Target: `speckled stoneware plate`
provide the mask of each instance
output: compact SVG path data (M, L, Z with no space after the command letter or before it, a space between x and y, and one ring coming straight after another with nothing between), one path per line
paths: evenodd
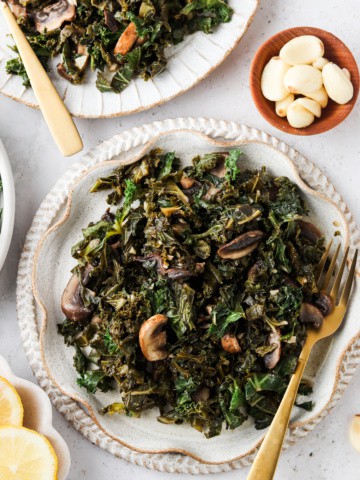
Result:
M112 402L117 394L111 393L92 396L77 387L75 371L72 365L72 350L64 346L62 338L56 333L56 325L63 317L60 308L60 297L74 263L70 255L70 248L81 236L81 228L100 216L105 208L105 195L88 193L90 186L99 175L105 175L121 162L131 163L154 146L176 151L186 164L196 154L240 145L246 154L242 161L244 166L258 167L265 165L273 175L285 175L298 184L314 214L313 219L330 239L337 230L344 245L350 241L351 249L360 243L359 233L348 209L327 178L311 163L287 145L260 131L236 124L202 119L177 119L145 125L122 133L92 150L77 164L67 171L43 201L29 231L19 266L17 298L19 323L25 349L35 374L57 408L91 441L124 459L155 469L186 473L214 473L249 464L265 432L255 430L250 420L234 431L224 431L220 437L208 440L189 426L165 426L156 421L156 412L151 412L140 419L133 419L123 416L101 417L98 412L101 407ZM314 383L315 408L311 413L294 408L291 427L285 443L286 447L305 435L327 414L343 391L360 359L359 335L360 329L356 311L360 306L359 284L357 280L345 325L332 342L323 342L315 351L306 374Z
M88 118L102 118L125 115L141 111L159 105L188 90L197 84L216 68L231 52L240 41L252 20L257 8L259 0L228 0L234 12L231 22L220 25L213 34L209 35L199 32L187 37L183 42L176 46L167 49L168 64L166 71L152 80L146 81L139 78L131 82L129 86L120 94L108 93L101 93L95 86L96 73L87 72L86 80L84 84L76 86L61 78L56 72L56 66L59 62L59 58L55 58L50 67L50 76L56 88L73 116ZM8 35L8 30L4 18L0 14L0 92L31 107L38 108L38 103L32 90L23 86L20 77L6 74L5 67L7 60L14 57L14 53L7 46L12 43Z
M37 432L42 434L47 437L53 447L58 459L59 465L58 476L58 480L65 480L69 472L71 463L71 459L69 450L64 440L52 425L52 411L51 404L48 397L40 387L24 379L15 376L5 359L0 354L0 376L8 380L13 385L20 397L24 408L24 426Z

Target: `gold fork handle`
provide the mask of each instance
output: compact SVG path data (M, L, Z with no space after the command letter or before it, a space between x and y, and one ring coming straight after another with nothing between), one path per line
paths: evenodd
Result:
M35 96L36 96L46 122L55 141L59 149L64 156L69 156L79 152L83 147L82 141L75 125L63 102L44 69L17 23L8 6L4 3L0 1L0 10L3 9L3 13L7 22L29 77Z
M309 355L303 351L300 357L295 371L291 378L287 389L275 416L267 433L264 439L248 476L246 480L272 480L274 476L283 443L287 430L291 413L296 397L299 386Z

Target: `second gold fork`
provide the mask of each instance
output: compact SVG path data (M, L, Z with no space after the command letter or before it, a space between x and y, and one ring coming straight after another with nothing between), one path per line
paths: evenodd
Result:
M335 333L340 326L345 315L349 301L351 289L354 278L358 252L355 252L345 284L340 292L341 283L347 259L349 249L347 248L329 294L335 306L333 310L325 319L319 330L312 329L308 331L308 335L296 367L280 405L260 448L249 474L246 480L272 480L274 476L289 422L292 409L295 401L302 376L313 347L318 341ZM329 255L331 247L331 242L326 249L317 269L316 278L319 291L329 291L330 282L335 269L337 259L340 249L340 245L338 246L327 270L323 276L324 267Z

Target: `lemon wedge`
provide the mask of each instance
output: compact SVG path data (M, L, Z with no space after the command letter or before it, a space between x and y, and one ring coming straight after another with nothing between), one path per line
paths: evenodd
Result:
M49 441L44 436L24 427L10 427L0 427L0 480L56 480L58 468L58 461L55 453Z
M15 426L22 426L23 420L24 411L22 403L20 397L14 387L4 378L0 377L0 426L12 425Z

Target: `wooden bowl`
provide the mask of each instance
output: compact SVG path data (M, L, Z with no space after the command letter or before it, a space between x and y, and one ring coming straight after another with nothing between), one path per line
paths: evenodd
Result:
M295 27L280 32L268 39L257 51L251 65L250 74L250 87L252 96L256 106L263 117L273 126L287 133L298 135L311 135L325 132L333 128L343 121L349 114L355 105L359 91L359 71L355 60L351 52L341 40L334 35L321 29L310 27ZM314 123L307 127L300 129L292 127L288 122L286 117L279 117L275 111L275 102L269 101L263 96L260 85L262 72L265 66L273 56L278 56L281 49L286 42L300 35L315 35L323 41L325 49L324 57L337 64L342 68L347 68L351 75L351 80L354 87L354 95L350 102L344 105L337 104L330 99L326 108L322 110L322 115L320 119L315 119Z

